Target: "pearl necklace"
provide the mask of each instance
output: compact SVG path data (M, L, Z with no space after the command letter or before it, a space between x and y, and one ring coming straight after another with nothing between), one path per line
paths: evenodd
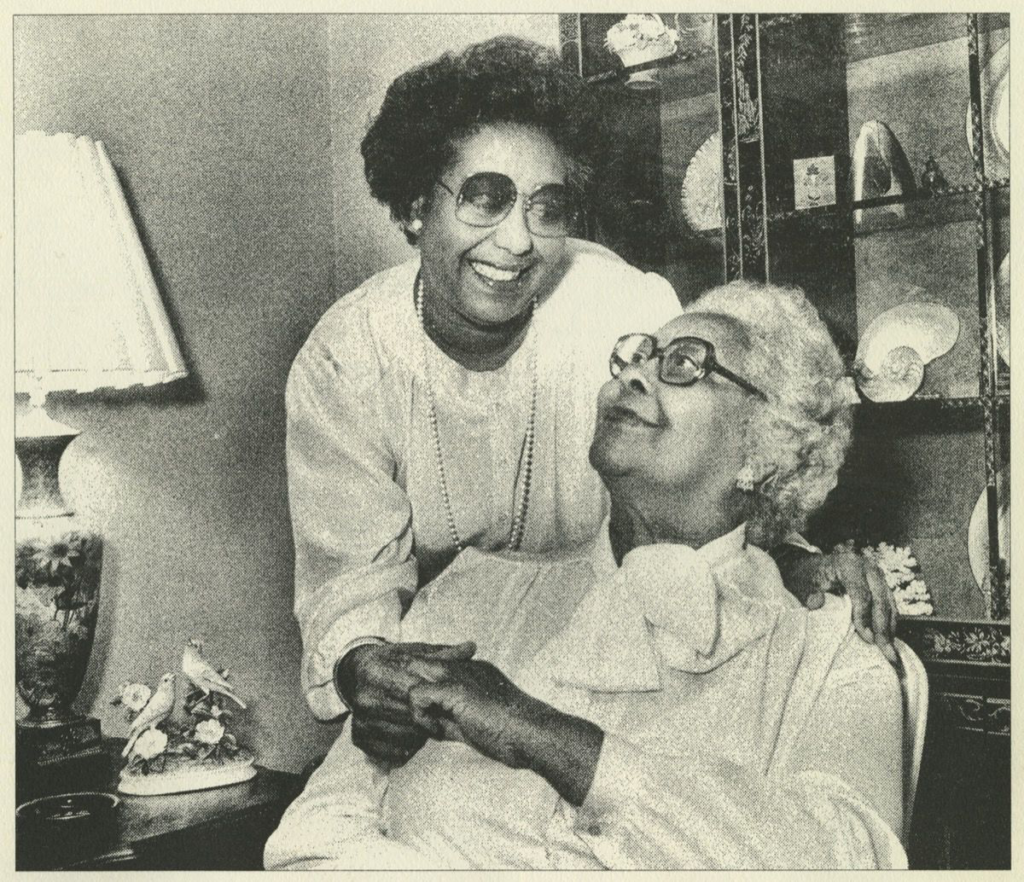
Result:
M465 549L457 529L450 498L440 440L434 395L428 374L426 332L423 311L423 300L421 280L419 272L414 283L415 308L423 336L421 340L422 367L429 411L429 417L439 482L451 540L459 553ZM519 549L524 533L529 499L534 449L537 387L537 348L535 338L531 344L530 368L531 372L531 402L524 443L522 492L513 518L506 549L512 551ZM534 296L531 307L531 325L537 302Z

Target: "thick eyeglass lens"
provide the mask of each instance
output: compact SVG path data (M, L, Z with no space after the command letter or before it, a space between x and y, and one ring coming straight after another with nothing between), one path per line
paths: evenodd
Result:
M707 348L701 341L682 339L670 344L663 353L660 371L661 378L664 382L685 385L695 382L704 376L708 352Z
M513 181L505 175L494 173L481 173L472 176L466 180L461 189L459 197L458 214L459 219L472 225L485 226L497 224L508 214L517 197L517 190Z
M549 237L567 235L574 216L572 201L566 187L562 185L550 184L541 188L530 197L527 213L528 228L537 235Z
M473 175L464 182L459 193L456 215L462 222L472 226L484 227L497 225L509 214L516 202L518 193L515 183L504 174L484 172ZM527 199L526 214L527 227L533 234L543 237L557 237L567 235L574 216L572 201L565 185L549 184L539 189Z
M627 365L642 365L652 356L655 346L654 338L641 334L633 334L622 337L616 344L610 360L611 375L616 378Z

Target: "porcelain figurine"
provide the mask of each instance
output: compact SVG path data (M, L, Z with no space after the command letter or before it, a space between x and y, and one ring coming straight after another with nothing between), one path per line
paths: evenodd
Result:
M856 381L861 392L872 401L881 402L905 400L915 394L922 384L926 365L951 350L958 339L960 327L959 319L953 311L942 305L923 302L907 302L885 311L872 320L859 342L855 364Z
M899 141L887 125L876 120L870 120L862 126L855 144L852 162L853 194L854 202L877 198L912 194L916 189L912 170ZM902 218L905 214L905 207L898 203L884 207L886 212ZM863 209L855 209L854 219L857 224L863 219Z

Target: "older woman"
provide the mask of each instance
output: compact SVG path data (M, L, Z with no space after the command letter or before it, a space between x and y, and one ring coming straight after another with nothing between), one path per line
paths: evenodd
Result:
M797 868L906 866L895 831L901 827L901 699L897 677L878 649L853 637L847 601L832 597L816 612L805 609L786 591L767 549L801 525L834 486L850 434L849 384L834 346L812 306L796 291L737 283L707 293L655 335L627 335L613 348L611 381L602 387L590 458L611 494L611 515L596 540L584 550L558 556L496 555L469 549L416 598L403 626L411 637L440 642L476 641L477 660L413 659L413 672L424 681L408 692L410 713L435 739L402 767L385 772L342 735L267 845L267 867Z
M420 252L417 259L378 274L336 303L324 316L296 357L287 386L289 492L295 541L295 608L303 636L302 686L317 717L332 719L351 707L356 742L379 757L402 763L424 740L406 709L410 657L439 652L442 659L465 655L451 648L411 646L399 618L411 598L464 548L541 552L580 543L596 535L606 511L605 492L585 458L607 354L616 339L632 327L656 328L680 309L676 296L663 278L635 270L604 248L569 237L595 143L593 106L581 79L565 70L551 51L515 38L498 38L413 69L394 81L363 144L367 181ZM890 631L889 593L879 581L874 630L883 641ZM870 594L859 572L847 571L844 580L870 610ZM870 612L861 618L862 631L871 625Z

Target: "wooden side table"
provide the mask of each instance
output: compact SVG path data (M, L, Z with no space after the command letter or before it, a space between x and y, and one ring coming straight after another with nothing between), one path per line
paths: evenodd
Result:
M303 784L302 776L258 767L257 776L249 781L221 788L173 795L139 797L122 795L113 820L104 830L61 830L59 836L19 822L16 833L16 866L17 870L99 869L174 870L261 869L263 845L276 827L286 807L299 793ZM119 755L125 741L107 738L103 744L112 757L111 768L117 770L121 766ZM117 771L113 772L106 791L116 793ZM75 781L68 781L67 792L76 790Z

